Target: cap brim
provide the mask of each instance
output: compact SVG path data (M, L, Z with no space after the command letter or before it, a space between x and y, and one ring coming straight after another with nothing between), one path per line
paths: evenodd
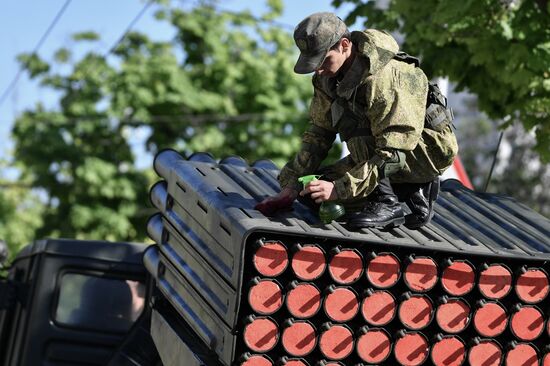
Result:
M296 63L294 68L294 72L300 74L306 74L314 72L322 63L326 55L325 51L319 53L311 55L305 55L301 53Z

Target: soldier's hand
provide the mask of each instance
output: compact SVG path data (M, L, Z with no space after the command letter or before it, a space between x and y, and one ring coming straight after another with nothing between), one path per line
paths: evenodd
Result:
M297 198L298 192L291 188L284 188L280 193L275 196L268 197L261 202L257 204L254 208L259 211L266 216L270 216L274 215L277 211L286 209L290 209L294 200Z
M326 181L322 180L316 180L309 183L300 193L301 197L307 194L311 194L311 198L317 203L321 203L327 201L336 200L338 197L333 182Z

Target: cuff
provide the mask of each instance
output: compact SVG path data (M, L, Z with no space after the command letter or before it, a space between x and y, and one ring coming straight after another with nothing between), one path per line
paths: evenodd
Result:
M336 199L341 200L346 200L352 197L352 192L350 191L351 185L351 184L346 174L343 177L333 181L335 190L337 194L338 198Z
M302 184L298 181L298 177L295 173L295 172L290 169L285 167L280 173L278 177L277 176L281 189L287 188L291 188L299 192L300 191L302 190Z

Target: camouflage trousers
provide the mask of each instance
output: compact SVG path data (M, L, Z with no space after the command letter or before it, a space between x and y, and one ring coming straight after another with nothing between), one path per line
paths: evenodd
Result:
M430 182L442 174L445 170L451 166L458 152L458 144L455 136L450 126L446 126L443 130L437 131L425 128L418 144L412 151L405 151L406 160L404 168L400 171L389 177L392 184L397 183L414 183L414 184ZM323 176L319 179L330 181L337 180L343 176L357 164L351 154L333 164L322 167L315 173ZM349 200L341 200L340 203L343 204L347 212L352 212L361 210L365 203L369 199L369 195L375 187L373 187L362 196ZM368 151L374 151L374 146L368 146Z

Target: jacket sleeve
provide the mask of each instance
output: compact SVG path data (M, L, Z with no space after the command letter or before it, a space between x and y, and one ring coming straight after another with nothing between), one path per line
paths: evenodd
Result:
M332 121L330 108L332 101L330 97L322 90L318 86L318 81L315 75L313 79L314 93L309 109L310 119L310 123L307 129L302 136L302 144L301 148L293 159L286 164L281 171L279 177L281 188L285 188L289 187L299 191L302 188L297 179L301 176L314 173L319 167L321 163L326 157L336 137L336 130L332 125Z
M374 153L384 160L391 158L393 150L412 151L419 142L423 130L427 89L427 78L421 70L410 65L403 64L395 67L385 67L373 78L371 91L367 96L367 116L371 124L371 129L374 139ZM336 191L340 199L344 200L365 197L376 187L379 177L378 166L373 162L373 157L366 154L365 160L361 161L341 178L334 182ZM399 72L401 67L410 68L404 72Z

